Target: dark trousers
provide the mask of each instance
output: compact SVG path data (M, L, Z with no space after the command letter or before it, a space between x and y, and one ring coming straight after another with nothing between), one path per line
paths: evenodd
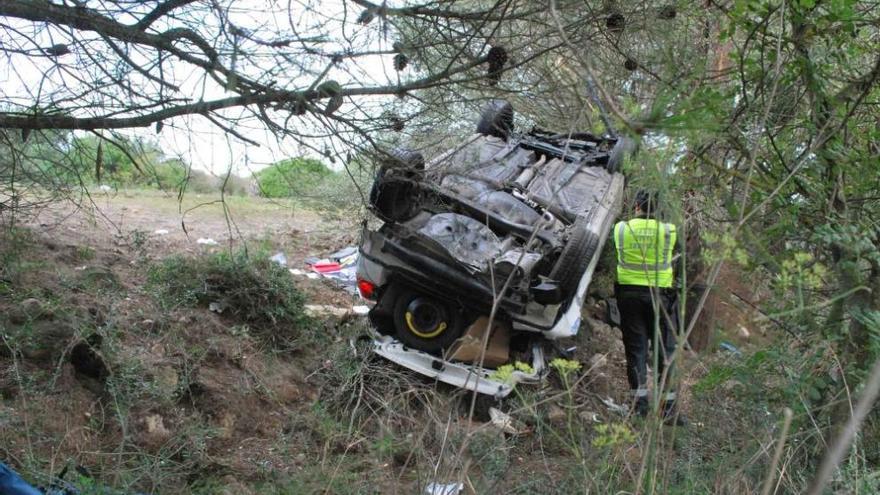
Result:
M645 396L647 388L647 364L654 365L654 353L649 351L649 343L653 343L655 349L660 349L655 369L655 378L659 381L675 350L676 344L675 329L677 325L675 297L668 289L653 289L642 286L617 285L615 289L620 316L627 366L627 376L630 387L639 396ZM655 297L659 316L659 332L656 326L655 311ZM657 345L654 334L658 334L661 345ZM671 392L673 388L667 385L664 390Z

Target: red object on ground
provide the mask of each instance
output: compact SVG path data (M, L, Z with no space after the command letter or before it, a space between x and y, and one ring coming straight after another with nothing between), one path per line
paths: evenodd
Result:
M340 264L336 262L319 262L312 265L313 270L320 273L326 273L338 271L342 268Z

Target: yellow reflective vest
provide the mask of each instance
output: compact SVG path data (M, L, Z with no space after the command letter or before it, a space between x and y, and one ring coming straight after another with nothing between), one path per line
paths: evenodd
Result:
M618 222L613 230L613 239L618 260L617 269L617 283L623 285L650 286L664 288L672 287L673 281L672 254L676 239L675 225L648 218L635 218L630 220Z

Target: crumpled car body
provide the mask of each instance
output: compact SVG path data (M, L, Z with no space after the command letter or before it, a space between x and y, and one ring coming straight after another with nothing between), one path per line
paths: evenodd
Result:
M513 354L499 359L531 363L517 372L523 380L538 378L543 368L543 342L576 335L580 326L580 311L602 248L621 207L624 178L618 171L626 150L625 140L582 133L563 135L537 131L519 135L508 131L474 135L460 145L426 162L419 153L397 152L379 171L370 196L372 210L384 223L377 229L363 228L357 280L362 295L376 302L369 314L376 331L376 352L407 367L455 385L494 395L509 394L511 383L494 383L483 354L482 361L456 359L463 337L473 335L491 347L496 329L474 329L476 321L497 323L507 334L503 342Z

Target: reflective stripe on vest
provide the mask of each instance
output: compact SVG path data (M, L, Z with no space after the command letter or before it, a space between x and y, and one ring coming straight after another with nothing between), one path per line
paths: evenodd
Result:
M673 225L666 223L662 223L652 219L634 219L627 222L620 222L616 225L614 241L616 245L618 262L617 271L618 283L626 285L635 285L665 287L672 287L673 273L671 261L671 255L675 241L675 230ZM663 232L662 243L660 237L661 227ZM634 262L636 257L640 262Z

